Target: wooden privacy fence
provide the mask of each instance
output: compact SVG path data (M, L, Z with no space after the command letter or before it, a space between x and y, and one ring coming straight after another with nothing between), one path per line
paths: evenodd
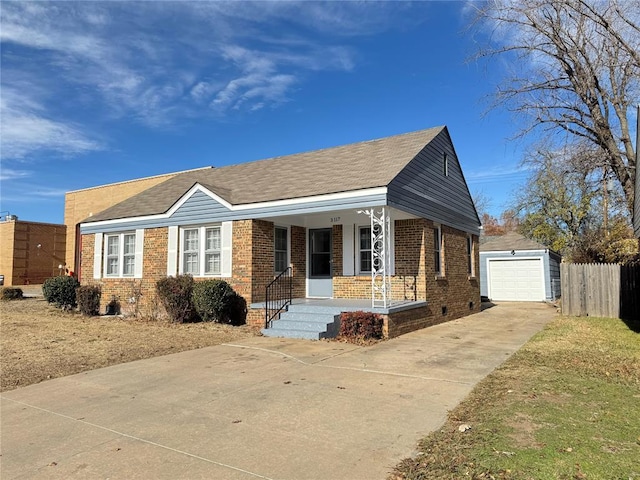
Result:
M631 267L614 264L561 264L562 314L573 316L594 316L614 318L636 319L640 314L640 267Z

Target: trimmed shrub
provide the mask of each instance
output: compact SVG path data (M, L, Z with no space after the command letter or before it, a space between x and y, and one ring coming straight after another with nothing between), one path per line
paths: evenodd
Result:
M1 291L0 298L3 300L10 300L23 299L23 293L22 289L15 287L2 287L0 291Z
M213 280L207 280L195 283L192 297L195 310L202 320L235 325L239 325L245 323L246 319L246 301L233 290L233 289L226 281L217 279Z
M192 275L178 275L174 277L166 277L157 281L156 286L156 290L161 303L164 307L172 322L181 323L191 321L195 318L192 297L194 282Z
M247 303L245 299L240 295L235 292L229 299L227 309L227 316L226 318L228 323L234 326L242 325L246 323L247 309Z
M82 314L89 316L95 316L99 315L101 294L101 290L100 286L88 285L78 287L76 291L76 297L79 310Z
M383 321L382 317L374 313L361 311L343 312L340 317L340 337L352 342L366 340L383 339Z
M42 287L43 294L48 303L53 303L58 307L68 309L76 307L76 290L80 285L78 281L75 277L67 276L57 276L45 280Z
M230 297L235 293L231 286L225 280L207 280L198 282L194 285L192 298L195 310L203 321L213 321L222 323L226 314L227 305Z

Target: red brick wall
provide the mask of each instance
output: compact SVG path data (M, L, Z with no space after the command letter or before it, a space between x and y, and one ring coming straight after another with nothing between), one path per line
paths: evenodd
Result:
M251 288L252 265L252 251L251 247L252 239L252 220L234 221L232 228L232 261L233 279L227 279L234 290L246 300L248 305L251 303L252 287Z
M275 278L274 263L274 223L262 220L253 220L252 241L252 263L253 267L252 276L252 287L251 302L261 302L265 301L266 286Z
M65 274L65 250L66 226L62 225L18 220L0 221L0 274L4 276L4 285L18 285L41 284L48 278ZM58 268L63 264L63 269Z
M332 225L332 273L334 277L338 277L343 275L343 232L342 225Z
M291 234L291 262L293 269L293 298L304 298L306 295L306 269L307 255L306 230L304 227L296 226L291 226L290 232Z
M421 219L395 221L395 275L391 277L392 300L427 300L427 307L400 312L384 316L385 322L385 334L391 337L480 311L479 268L478 237L473 236L475 277L468 274L467 243L467 233L442 225L444 257L444 277L436 277L433 252L434 248L433 222ZM371 277L366 275L352 277L338 276L334 277L334 297L339 298L371 298Z
M143 316L156 317L165 315L164 310L159 303L156 294L155 285L158 280L166 276L166 270L168 251L168 228L145 229L144 236L143 278L105 278L93 279L94 259L94 249L95 235L91 234L82 236L82 248L81 263L83 271L82 284L96 284L101 286L101 312L105 312L108 303L114 300L118 301L123 314L131 315L138 314Z

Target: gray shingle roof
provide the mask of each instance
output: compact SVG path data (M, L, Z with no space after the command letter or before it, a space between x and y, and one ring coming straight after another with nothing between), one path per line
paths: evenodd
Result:
M138 194L93 216L85 221L90 222L165 213L195 184L199 183L232 204L244 204L297 198L387 186L414 157L446 127L441 126L400 135L303 153L217 168L205 169L185 172Z
M515 232L509 232L504 235L487 237L486 241L480 241L480 252L522 250L546 250L548 247L527 238Z

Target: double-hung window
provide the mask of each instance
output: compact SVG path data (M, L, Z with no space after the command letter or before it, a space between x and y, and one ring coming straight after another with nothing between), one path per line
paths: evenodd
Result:
M288 229L285 227L275 227L274 234L274 269L276 273L280 273L287 269L289 261L288 244Z
M205 275L214 274L220 274L221 270L221 232L220 227L209 227L205 229L205 249L204 253L205 259Z
M371 273L372 269L372 242L371 227L359 227L359 273Z
M120 233L116 234L105 234L105 277L123 277L134 276L135 272L136 242L136 233Z
M471 277L475 276L474 271L474 251L473 238L470 234L467 237L467 253L468 275Z
M190 274L194 276L219 275L221 272L221 230L220 226L207 226L205 227L186 228L182 229L182 234L181 243L182 247L181 258L181 272L185 274Z
M436 276L444 276L443 248L443 244L442 231L439 225L433 228L434 242L434 268Z

